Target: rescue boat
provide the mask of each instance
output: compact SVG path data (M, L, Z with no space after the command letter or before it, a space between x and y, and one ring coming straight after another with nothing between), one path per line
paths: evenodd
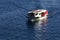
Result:
M28 18L30 21L34 21L41 20L48 17L48 11L43 9L39 9L37 10L33 10L28 12Z

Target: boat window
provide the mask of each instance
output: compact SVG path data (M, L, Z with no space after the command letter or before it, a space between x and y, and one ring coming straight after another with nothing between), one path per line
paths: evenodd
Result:
M45 16L44 12L42 12L41 16L43 16L41 17Z
M44 14L44 12L40 13L43 14Z
M44 14L44 12L40 12L42 13L39 13L39 15Z
M38 13L35 14L38 15Z
M41 13L38 14L41 15Z

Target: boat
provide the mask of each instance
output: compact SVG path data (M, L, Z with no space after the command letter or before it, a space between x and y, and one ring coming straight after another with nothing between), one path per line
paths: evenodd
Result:
M28 15L28 20L32 21L36 21L41 20L48 17L48 10L40 9L36 10L29 11L27 15Z

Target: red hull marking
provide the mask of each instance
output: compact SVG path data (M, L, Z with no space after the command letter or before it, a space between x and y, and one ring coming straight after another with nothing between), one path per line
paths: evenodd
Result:
M44 12L40 15L43 17L48 15L48 11Z
M48 11L47 12L46 10L45 15L48 15Z

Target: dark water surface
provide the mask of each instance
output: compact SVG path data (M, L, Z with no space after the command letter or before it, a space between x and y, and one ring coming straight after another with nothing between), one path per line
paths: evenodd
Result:
M0 40L60 40L60 0L0 0ZM33 10L35 9L47 9L49 12L49 18L45 20L44 21L44 22L41 21L33 23L27 21L26 15L28 11Z

